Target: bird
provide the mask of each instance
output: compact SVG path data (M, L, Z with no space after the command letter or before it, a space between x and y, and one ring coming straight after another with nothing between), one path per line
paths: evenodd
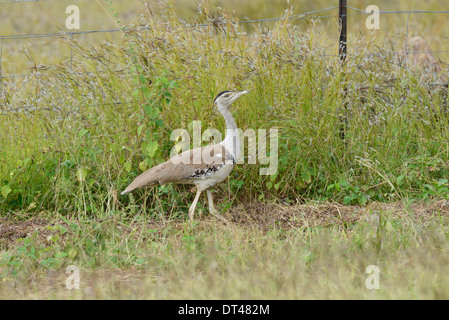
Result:
M174 156L165 162L149 169L138 176L125 189L120 195L124 195L140 188L147 187L152 187L158 185L165 185L170 183L179 184L193 184L196 188L196 195L189 209L189 219L193 220L196 207L201 194L206 191L209 209L210 214L215 216L217 212L214 205L211 188L224 180L232 171L240 154L240 141L238 129L230 108L234 101L250 91L223 91L218 94L214 100L214 104L225 120L226 126L226 132L225 139L217 144L192 149L183 152Z

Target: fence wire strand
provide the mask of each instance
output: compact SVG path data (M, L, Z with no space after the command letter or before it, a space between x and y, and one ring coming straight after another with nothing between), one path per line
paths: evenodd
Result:
M47 0L12 0L8 1L6 0L4 1L0 1L0 4L15 3L34 2L38 2L45 1Z
M147 30L151 29L146 26L131 28L119 28L99 30L77 31L51 33L29 34L5 35L0 35L0 93L2 86L1 80L8 78L38 77L49 76L56 76L53 74L40 73L20 74L12 74L4 75L1 65L2 63L2 55L3 45L5 40L29 39L40 38L49 38L53 37L62 38L66 38L72 40L74 36L79 35L102 33L129 32ZM362 54L367 56L378 55L404 54L417 53L426 53L430 54L437 53L449 53L449 50L431 51L409 51L407 46L409 18L411 14L448 14L449 10L432 11L430 10L398 10L396 11L379 11L378 14L408 14L407 19L407 26L405 47L403 51L389 51L369 53ZM315 14L338 9L338 5L327 8L306 12L286 17L291 20L302 19L318 19L339 17L339 14L331 15L317 15ZM245 24L269 22L275 22L286 18L284 17L276 17L272 18L268 18L248 20L232 22L236 24ZM367 15L371 15L373 11L367 11L357 8L348 6L346 8L357 12L346 13L346 16ZM32 2L42 2L51 0L9 0L11 1L2 0L0 4L6 4ZM206 23L202 24L187 24L183 27L191 28L212 26L217 23ZM70 62L73 67L73 52L71 51ZM338 55L325 55L331 57L333 56L338 57Z

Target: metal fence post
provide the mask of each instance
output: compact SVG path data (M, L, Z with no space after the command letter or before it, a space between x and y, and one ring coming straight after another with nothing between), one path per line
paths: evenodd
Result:
M339 25L340 29L339 46L339 55L343 70L344 74L343 77L344 85L344 89L343 100L344 98L343 110L341 110L340 119L340 138L344 140L346 136L347 126L348 126L347 111L348 106L347 99L346 69L347 45L347 0L339 0ZM345 140L345 145L347 143Z
M3 77L2 62L2 52L3 46L4 36L1 36L0 47L0 94L2 91L2 81Z
M339 0L339 23L340 29L339 48L339 52L340 60L344 62L346 60L347 50L347 0Z

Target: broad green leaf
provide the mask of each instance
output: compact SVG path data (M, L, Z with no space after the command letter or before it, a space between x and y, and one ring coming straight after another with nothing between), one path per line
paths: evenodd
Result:
M132 94L133 97L138 98L141 93L141 90L139 89L135 89Z
M311 174L307 171L303 171L301 175L303 181L309 183L311 182Z
M392 232L390 231L395 231L394 227L393 226L390 221L387 221L386 226L385 224L385 228L386 230Z
M80 182L84 182L86 178L88 172L86 168L81 167L81 168L78 169L76 175L78 181Z
M345 196L343 200L343 204L347 205L348 204L353 200L353 197L347 196Z
M146 77L143 75L139 75L139 81L141 85L147 84L146 83Z
M339 182L340 186L344 188L348 187L348 183L345 179L341 179Z
M155 141L149 141L146 147L146 151L149 157L153 158L155 154L159 147L157 142Z
M78 132L78 136L81 137L85 135L88 131L87 129L82 129Z
M12 190L10 186L8 185L6 185L2 187L1 192L2 195L5 199L8 195Z
M68 245L64 248L64 252L66 252L69 258L69 259L73 260L77 255L78 253L78 249L72 245Z
M142 132L143 128L144 129L146 125L144 124L143 124L139 126L137 130L138 136L141 136Z
M155 120L156 125L161 128L165 125L163 125L163 120L162 119L159 119Z
M24 167L32 160L28 157L23 160L23 165L22 166Z
M363 194L358 197L358 201L359 205L363 205L362 206L366 204L368 200L368 197L367 199L366 195Z
M144 107L145 112L150 119L153 120L157 119L159 117L160 111L158 108L153 106L149 104L146 104Z
M151 95L151 90L147 87L142 87L140 88L142 93L144 97L149 98L151 98L152 94Z
M111 151L114 153L116 153L119 149L120 148L119 145L115 144L116 143L111 143L110 146Z
M141 171L146 171L147 167L147 159L145 159L145 160L139 163L139 167Z

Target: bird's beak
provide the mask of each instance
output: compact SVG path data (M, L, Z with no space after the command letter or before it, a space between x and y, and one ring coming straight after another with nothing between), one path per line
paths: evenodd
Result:
M231 104L243 95L249 92L250 91L239 91L241 92L236 92L236 93L232 99Z
M250 91L242 91L238 92L239 93L235 96L235 100L236 99L249 92Z

